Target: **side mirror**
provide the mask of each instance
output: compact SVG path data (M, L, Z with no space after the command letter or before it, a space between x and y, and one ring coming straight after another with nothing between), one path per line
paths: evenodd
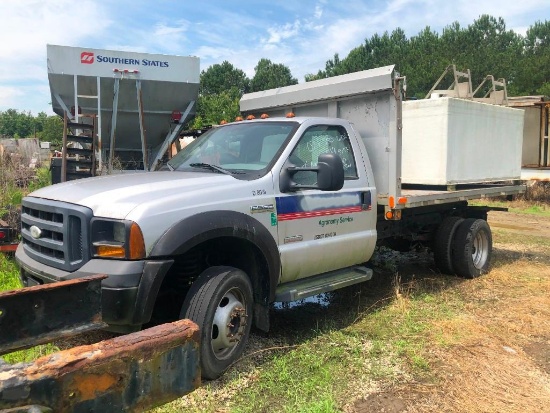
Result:
M309 168L305 167L301 167L289 166L282 171L280 179L280 188L281 192L290 192L302 189L318 189L324 191L333 191L340 190L344 184L344 168L342 160L339 155L331 153L320 154L318 158L317 166ZM311 171L317 173L317 180L316 184L310 185L305 185L294 182L293 177L298 171Z

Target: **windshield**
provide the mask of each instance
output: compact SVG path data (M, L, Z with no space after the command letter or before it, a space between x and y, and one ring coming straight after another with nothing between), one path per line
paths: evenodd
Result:
M284 143L299 126L297 122L287 121L276 122L263 121L259 122L241 123L213 128L186 147L168 162L169 168L180 171L203 171L208 170L231 174L240 177L260 176L265 174L282 149Z

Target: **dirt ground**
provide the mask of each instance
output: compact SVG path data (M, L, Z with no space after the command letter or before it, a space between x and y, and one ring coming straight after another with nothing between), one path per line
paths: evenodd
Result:
M360 413L380 412L389 413L414 412L550 412L550 244L543 241L527 245L522 243L520 236L550 238L550 218L504 212L490 212L488 220L497 240L494 244L494 264L491 273L479 279L464 283L460 288L471 296L472 304L467 307L463 319L453 326L444 326L456 331L462 331L464 338L457 343L444 347L434 347L430 356L435 381L427 383L417 382L394 385L356 401L350 411Z
M508 212L490 211L488 222L493 230L500 229L515 233L531 236L545 237L550 238L550 219L534 215L519 214Z

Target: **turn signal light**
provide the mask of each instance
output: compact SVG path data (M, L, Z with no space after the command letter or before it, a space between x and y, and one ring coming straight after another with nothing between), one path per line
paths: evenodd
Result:
M145 257L145 247L144 240L142 232L140 228L136 223L132 223L130 230L129 239L129 259L140 259Z
M126 252L124 246L106 245L96 245L96 255L100 257L117 258L126 258Z

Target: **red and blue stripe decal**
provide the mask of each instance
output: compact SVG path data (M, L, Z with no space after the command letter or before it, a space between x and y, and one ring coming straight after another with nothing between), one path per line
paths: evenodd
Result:
M370 192L350 192L341 194L324 194L306 195L284 196L276 198L277 214L277 220L282 221L326 216L344 214L356 213L371 209L371 199ZM308 204L314 206L318 206L313 208L308 207Z

